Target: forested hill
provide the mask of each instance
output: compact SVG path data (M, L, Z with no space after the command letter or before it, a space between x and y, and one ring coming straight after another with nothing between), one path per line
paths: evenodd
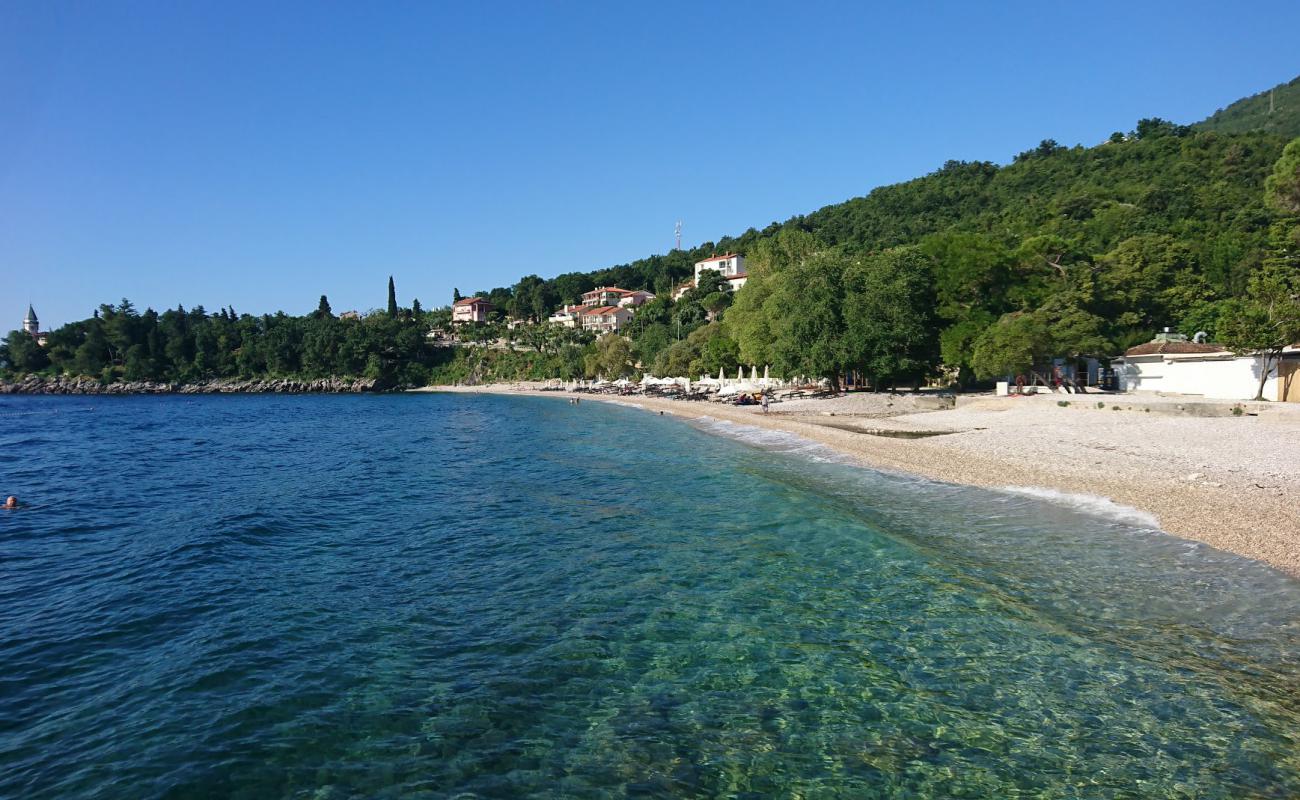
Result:
M1147 234L1172 236L1188 248L1198 270L1219 293L1238 293L1266 239L1268 214L1263 203L1263 183L1287 140L1279 135L1260 132L1226 135L1155 120L1143 120L1130 134L1116 134L1111 142L1093 147L1065 147L1049 140L1017 156L1010 165L949 161L934 173L908 182L877 188L869 194L734 237L589 273L570 273L545 281L533 275L516 285L482 292L507 313L528 313L534 297L537 307L574 301L581 292L601 284L664 292L690 274L692 262L719 251L750 251L758 241L792 228L810 233L822 244L855 254L920 242L938 233L979 233L1010 249L1035 236L1058 237L1071 253L1089 257L1105 254L1127 238Z
M1300 136L1300 76L1288 82L1235 102L1193 126L1199 129L1228 133L1241 133L1253 131L1263 131L1289 138Z
M722 251L745 250L782 229L796 228L812 233L822 243L858 252L917 242L928 235L950 229L988 233L1010 244L1031 233L1058 233L1089 252L1101 254L1126 235L1163 232L1189 241L1210 277L1225 289L1239 289L1248 266L1241 257L1262 241L1262 233L1248 220L1260 221L1262 180L1288 139L1300 136L1300 77L1273 90L1273 113L1269 113L1269 91L1241 99L1193 126L1178 125L1155 119L1141 121L1132 132L1116 132L1107 144L1090 147L1063 147L1049 139L1003 168L990 162L949 162L936 172L912 181L878 188L867 195L731 237L593 272L571 272L550 280L531 275L515 286L479 291L506 312L524 315L530 308L575 301L577 295L597 285L615 285L664 293L691 274L694 261ZM1210 134L1244 135L1224 139Z

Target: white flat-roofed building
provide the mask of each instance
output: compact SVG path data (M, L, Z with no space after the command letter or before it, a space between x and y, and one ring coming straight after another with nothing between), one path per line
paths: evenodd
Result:
M616 305L626 308L630 308L642 305L652 300L656 297L653 293L642 290L632 290L630 291L625 291L619 300Z
M748 278L743 256L735 253L730 253L710 258L694 263L694 284L697 288L701 272L705 270L712 270L718 272L727 282L728 291L734 291L742 287Z
M1178 334L1160 334L1156 340L1128 349L1123 356L1113 362L1121 391L1181 394L1228 400L1251 400L1259 389L1263 359L1254 355L1238 355L1219 345L1189 341ZM1270 365L1263 385L1263 397L1270 400L1300 402L1300 345L1285 348L1278 361Z
M575 328L580 326L581 313L587 307L582 305L572 305L566 304L558 311L548 317L548 321L553 324L559 325L564 327Z

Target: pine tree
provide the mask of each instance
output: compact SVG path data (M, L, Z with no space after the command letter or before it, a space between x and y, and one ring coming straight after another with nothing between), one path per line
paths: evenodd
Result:
M462 299L461 293L459 292L458 288L453 288L453 303L458 301Z
M387 312L390 317L396 317L398 313L398 308L396 299L394 279L390 276L388 284L388 295Z
M315 315L320 318L331 317L332 315L332 309L325 294L322 294L319 301L318 308ZM391 296L391 287L390 289L390 298Z
M422 308L419 300L415 297L412 304L412 315L417 316L422 313Z

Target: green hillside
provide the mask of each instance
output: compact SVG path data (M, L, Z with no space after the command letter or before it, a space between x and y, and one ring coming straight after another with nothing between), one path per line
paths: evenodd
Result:
M1199 129L1228 133L1241 133L1253 131L1263 131L1289 138L1300 136L1300 76L1288 82L1233 103L1193 126Z

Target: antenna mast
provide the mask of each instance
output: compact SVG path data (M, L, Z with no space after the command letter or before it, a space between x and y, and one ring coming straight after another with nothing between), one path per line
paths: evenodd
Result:
M675 250L681 250L681 237L682 223L680 220L675 223Z

